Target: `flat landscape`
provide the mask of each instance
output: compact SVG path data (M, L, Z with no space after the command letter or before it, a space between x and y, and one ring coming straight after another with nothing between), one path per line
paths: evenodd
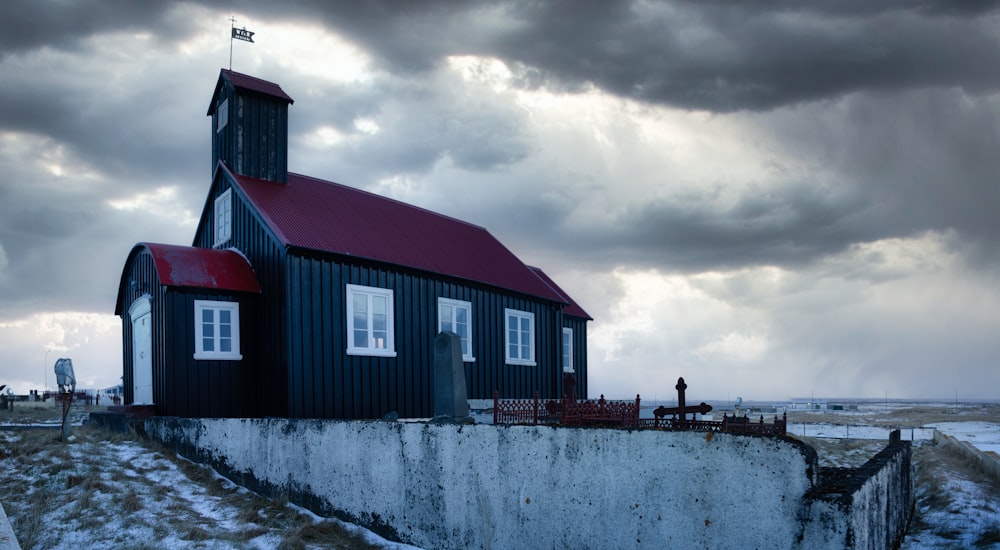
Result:
M913 457L915 466L916 504L913 521L901 549L1000 548L1000 482L989 477L970 462L933 443L930 435L932 426L938 426L943 432L988 449L1000 442L1000 405L993 403L891 403L868 403L859 405L857 410L831 411L789 411L790 432L797 432L791 426L805 427L806 433L821 433L837 437L795 436L816 448L823 466L858 467L884 447L885 440L867 438L883 429L900 429L905 440L913 433ZM854 433L853 439L845 436Z
M232 483L207 467L194 464L149 441L80 424L90 410L74 406L72 442L59 441L58 411L54 408L17 408L0 412L0 476L0 498L22 548L412 548L385 540L359 527L333 519L321 518L282 499L265 499ZM914 519L902 548L1000 548L1000 485L970 463L940 447L927 437L914 437L917 500ZM864 404L847 411L789 411L789 423L808 435L791 434L817 448L822 466L859 466L885 446L885 439L871 437L886 428L910 429L919 435L926 426L981 427L979 432L967 430L966 437L991 439L1000 424L1000 405L985 403L892 403L884 405Z

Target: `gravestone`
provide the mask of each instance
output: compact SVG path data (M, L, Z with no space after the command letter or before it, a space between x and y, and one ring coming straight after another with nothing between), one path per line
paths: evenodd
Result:
M472 423L473 419L469 416L464 363L462 359L461 338L455 333L448 331L443 331L436 336L434 342L434 423Z

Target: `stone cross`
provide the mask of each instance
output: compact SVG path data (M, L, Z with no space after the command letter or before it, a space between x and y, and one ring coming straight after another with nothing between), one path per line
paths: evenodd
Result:
M685 397L685 391L688 387L681 376L675 388L678 392L677 407L667 407L661 406L654 410L654 415L659 418L669 415L680 415L680 420L686 420L687 413L693 413L706 414L712 410L711 406L703 402L698 405L690 407L686 406Z

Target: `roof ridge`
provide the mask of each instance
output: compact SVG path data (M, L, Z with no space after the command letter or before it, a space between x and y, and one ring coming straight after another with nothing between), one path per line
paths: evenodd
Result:
M266 227L275 234L276 238L282 243L287 245L291 241L267 209L261 208L259 204L254 203L253 199L247 195L242 183L241 178L245 178L275 185L287 185L280 183L238 174L232 171L224 161L220 160L217 166L217 171L221 170L230 180L233 186L237 188L254 206L254 211L264 219Z
M551 290L557 295L561 297L568 304L570 303L569 299L561 290L561 289L554 286L554 281L550 285L550 281L544 273L542 269L536 266L525 264L532 272L537 277Z
M484 226L470 222L420 206L390 197L361 188L341 183L302 174L290 172L287 175L299 178L311 180L321 183L338 186L342 188L372 196L382 200L389 201L410 209L417 210L436 216L440 218L447 219L471 227L476 228L489 233L489 230Z
M228 69L223 68L221 71L228 75L236 75L240 77L250 79L258 82L273 85L279 87L281 86L276 83L251 75Z

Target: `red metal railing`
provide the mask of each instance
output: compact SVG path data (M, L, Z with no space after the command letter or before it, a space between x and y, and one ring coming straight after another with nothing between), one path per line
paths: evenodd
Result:
M621 427L637 427L639 418L640 400L638 394L634 402L608 401L602 395L598 401L587 400L579 401L569 398L546 400L540 400L536 391L531 400L500 400L498 392L494 391L493 424L531 424L546 423L570 425L597 425Z
M669 430L704 431L774 435L785 435L787 427L787 417L784 413L780 419L775 415L773 423L765 423L762 415L758 422L751 422L747 416L740 417L724 415L722 421L694 420L672 417L639 418L641 400L639 394L634 401L607 401L602 394L601 399L579 401L570 398L541 400L536 392L531 400L500 400L499 393L494 391L493 424L547 424Z

